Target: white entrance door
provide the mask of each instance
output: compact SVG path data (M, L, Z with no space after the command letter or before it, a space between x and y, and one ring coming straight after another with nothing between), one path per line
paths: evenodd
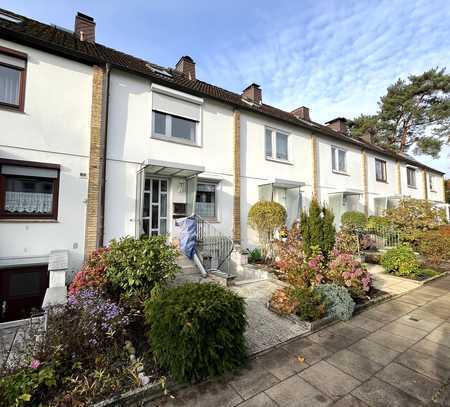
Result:
M151 178L146 178L144 184L142 214L142 225L143 233L147 235L168 235L168 221L167 217L168 213L168 183L167 179Z

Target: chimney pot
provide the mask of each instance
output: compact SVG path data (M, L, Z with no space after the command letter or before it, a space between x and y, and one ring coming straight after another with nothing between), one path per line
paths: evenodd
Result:
M298 118L301 119L305 120L310 121L310 112L308 107L302 106L292 111L291 114L292 114Z
M262 104L262 91L259 85L255 83L253 83L244 89L241 96L246 99L254 103L259 105Z
M193 59L189 56L182 56L175 66L175 70L184 74L187 78L191 80L195 80L196 79L195 68L195 63Z
M93 18L89 16L82 13L78 12L75 18L75 25L74 32L79 36L81 41L95 42L95 32L96 24Z
M335 131L342 133L347 134L348 127L347 126L347 119L343 117L339 117L325 123L326 125Z

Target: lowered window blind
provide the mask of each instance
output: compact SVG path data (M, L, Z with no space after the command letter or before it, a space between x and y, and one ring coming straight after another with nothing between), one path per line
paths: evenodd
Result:
M153 92L152 96L153 100L153 110L159 111L173 115L191 119L191 120L200 121L200 105L183 100L156 92Z
M4 54L1 54L0 52L0 63L18 67L24 69L25 67L26 62L24 59L18 58Z
M31 167L12 165L1 165L1 174L5 175L26 176L45 178L51 178L56 179L58 176L58 170L54 169L45 168Z

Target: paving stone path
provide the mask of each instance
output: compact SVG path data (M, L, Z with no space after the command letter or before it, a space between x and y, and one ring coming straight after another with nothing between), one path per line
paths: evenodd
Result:
M450 391L448 382L450 371L450 275L364 312L345 322L340 322L310 335L284 344L252 360L248 367L235 375L183 389L168 397L148 403L146 407L173 406L220 407L277 407L294 406L379 407L396 406L400 407L417 406L450 406Z

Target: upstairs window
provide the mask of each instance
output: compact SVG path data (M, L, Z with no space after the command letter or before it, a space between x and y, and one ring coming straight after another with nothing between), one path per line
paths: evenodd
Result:
M153 113L153 136L155 137L174 138L183 141L183 140L192 143L196 143L196 123L195 121L155 111Z
M333 172L343 173L347 173L346 158L346 151L340 148L333 146L331 147L332 159L332 168Z
M416 169L411 167L407 167L407 183L408 187L415 188L416 188Z
M26 68L27 58L26 54L20 53L16 51L0 47L0 106L23 111L24 107L25 80L26 76Z
M19 218L46 219L57 219L59 180L59 166L55 165L38 163L30 163L11 160L0 160L0 218L14 219Z
M375 159L375 160L376 180L380 182L387 182L387 178L386 161L379 159Z
M266 158L271 159L282 161L289 161L289 140L289 136L287 133L277 130L269 128L265 128L265 154Z
M434 192L438 191L437 190L436 184L437 178L431 174L429 174L429 183L430 191Z

